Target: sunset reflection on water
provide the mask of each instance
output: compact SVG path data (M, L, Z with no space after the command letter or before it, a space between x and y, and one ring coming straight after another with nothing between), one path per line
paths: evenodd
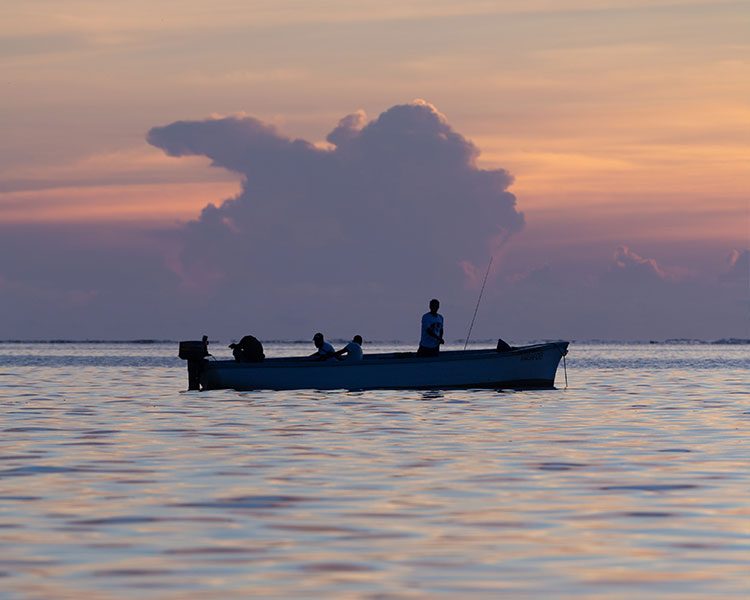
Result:
M356 392L183 392L187 376L171 345L2 345L0 349L3 420L0 514L2 590L19 598L183 598L214 597L424 598L645 597L706 598L738 596L750 590L750 482L748 478L748 349L736 346L573 345L567 362L570 387L565 389L560 368L557 390L530 391ZM302 353L299 346L270 347L274 353Z

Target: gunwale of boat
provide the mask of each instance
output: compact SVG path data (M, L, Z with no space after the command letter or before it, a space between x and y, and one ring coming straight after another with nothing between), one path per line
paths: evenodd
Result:
M256 368L273 368L294 366L296 368L321 368L371 366L374 362L381 361L397 362L401 364L412 362L422 364L433 362L450 362L472 360L483 357L488 358L515 357L538 352L548 348L552 345L556 346L563 356L566 352L568 342L558 341L519 347L503 352L499 352L495 349L482 349L442 351L437 357L418 357L416 352L394 352L365 354L361 361L314 360L304 356L267 358L261 362L237 362L233 360L209 360L208 364L223 368L235 368L239 369Z

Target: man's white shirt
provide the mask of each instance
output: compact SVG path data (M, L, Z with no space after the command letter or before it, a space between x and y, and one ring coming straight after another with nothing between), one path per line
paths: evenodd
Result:
M427 348L434 348L439 346L439 342L438 338L443 338L443 325L444 321L441 314L434 315L430 312L423 314L421 325L421 336L420 345ZM437 339L427 332L431 330L433 334L437 336Z
M361 361L363 357L363 352L361 346L353 341L348 343L346 347L347 352L344 358L345 361Z

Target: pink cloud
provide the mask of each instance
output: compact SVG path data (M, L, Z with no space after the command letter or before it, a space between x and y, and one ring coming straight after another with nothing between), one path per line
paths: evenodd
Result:
M748 249L741 251L734 248L727 258L725 270L719 274L719 281L723 283L738 284L743 285L746 287L750 286L750 251Z
M471 289L479 288L480 285L483 279L483 275L478 268L468 261L460 261L459 264L465 276L465 286Z
M658 263L655 259L642 257L625 246L620 246L615 250L614 257L614 268L617 270L632 272L639 272L644 275L650 273L663 280L675 281L675 282L690 278L696 277L698 274L696 270L688 267L671 265L665 266Z
M614 253L614 266L618 269L629 270L636 269L642 272L646 272L651 273L663 280L667 277L666 273L662 270L654 259L644 258L634 252L630 251L628 247L624 246L618 246Z

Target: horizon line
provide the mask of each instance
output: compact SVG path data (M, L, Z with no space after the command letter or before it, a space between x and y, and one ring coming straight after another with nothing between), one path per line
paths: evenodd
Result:
M572 344L632 344L713 345L719 344L728 345L750 345L750 338L738 338L730 337L713 340L706 340L698 338L670 338L663 340L610 340L597 338L577 340L568 340ZM136 338L127 340L123 339L76 339L55 338L51 339L0 339L0 344L107 344L130 345L170 344L177 344L185 340ZM407 345L417 343L412 341L398 340L365 340L364 344L376 345L391 344ZM310 344L311 340L291 339L271 339L261 343L270 344ZM474 345L479 344L496 343L497 338L487 338L468 342ZM523 340L527 344L555 342L561 339L543 339ZM351 340L342 338L329 338L329 342L345 343ZM455 339L447 344L463 344L466 339ZM209 340L209 344L223 344L226 340ZM231 338L231 342L238 341Z

